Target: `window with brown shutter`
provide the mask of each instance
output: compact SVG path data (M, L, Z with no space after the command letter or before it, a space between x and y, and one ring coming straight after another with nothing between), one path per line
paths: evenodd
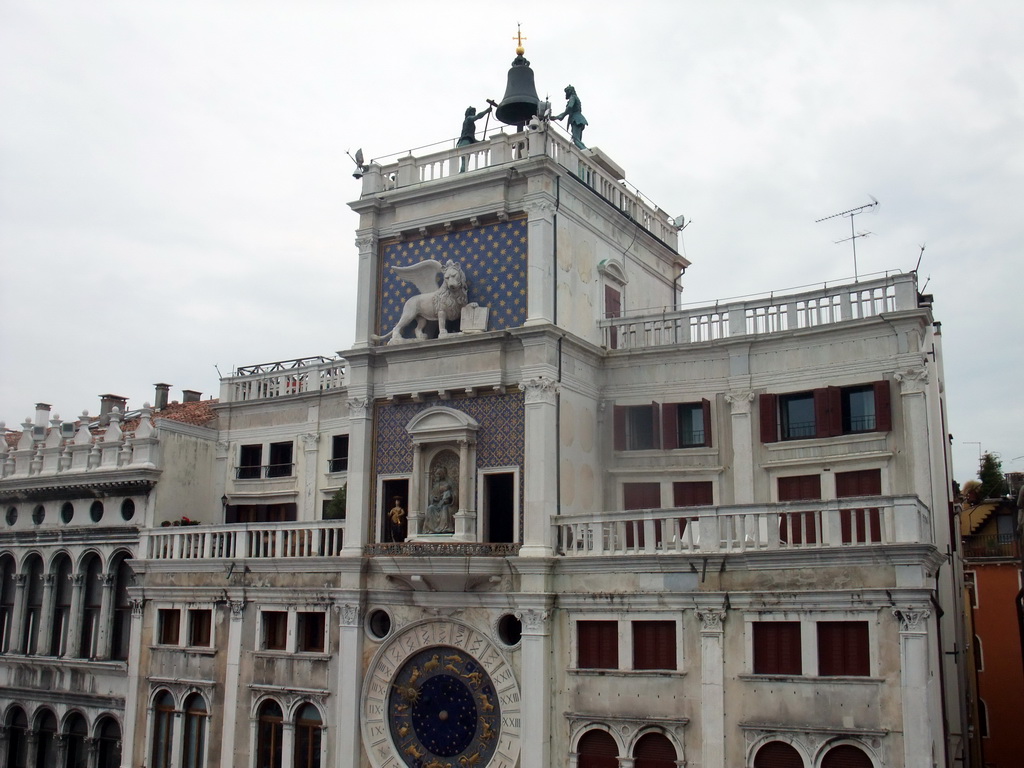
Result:
M765 744L757 750L754 761L754 768L804 768L803 760L798 751L788 743L777 741L773 741Z
M576 625L577 631L577 668L582 669L618 669L618 621L578 621Z
M637 742L633 750L634 768L675 768L679 765L677 752L671 741L664 734L651 732L644 735Z
M752 626L753 632L753 670L755 674L796 675L802 674L801 646L801 622L754 622Z
M661 449L661 409L659 403L653 402L649 405L625 406L615 406L613 410L613 443L615 451Z
M660 509L662 505L660 483L623 483L623 510L629 510ZM644 525L642 521L635 525L626 523L626 545L629 549L634 546L645 547L645 534ZM660 544L661 527L657 525L656 530L657 539Z
M298 612L297 617L297 650L301 652L324 652L324 647L326 622L325 615L321 610L313 612Z
M621 315L621 295L619 291L613 287L605 285L605 318L619 318ZM610 349L618 349L618 328L612 326L610 329Z
M180 640L180 625L181 611L178 609L159 609L158 616L159 644L166 645L178 645Z
M268 650L285 650L287 641L287 625L288 613L284 611L262 611L262 648Z
M677 668L676 643L676 626L674 621L632 621L633 652L633 668L637 670L673 670Z
M613 737L603 730L594 729L583 735L578 743L577 750L577 762L578 768L618 768L618 747Z
M687 403L667 403L662 406L662 447L668 451L679 448L708 447L712 446L710 407L710 400L704 399L699 402Z
M673 483L673 503L675 507L706 506L713 506L713 483L709 481L681 481Z
M840 509L841 539L844 544L857 543L874 543L881 542L881 513L879 507ZM836 473L836 494L838 498L881 495L881 476L880 469L871 469Z
M821 763L821 768L873 768L873 763L864 751L853 745L846 744L832 747L825 755Z
M209 647L211 644L212 630L212 610L208 609L196 609L188 611L188 645L195 647Z
M818 658L818 675L823 676L868 676L870 672L869 641L868 623L864 621L827 621L817 623Z
M809 544L818 542L817 512L812 511L780 513L780 541L792 544ZM778 477L778 496L780 502L821 499L820 475Z
M827 387L801 392L788 393L779 395L768 393L761 395L759 400L761 441L767 443L778 441L828 437L877 431L882 432L891 430L891 397L889 381L882 380L875 383L845 387Z

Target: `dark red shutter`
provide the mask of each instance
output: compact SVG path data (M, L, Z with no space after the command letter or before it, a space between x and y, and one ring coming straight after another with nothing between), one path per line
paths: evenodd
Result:
M876 418L876 431L890 431L892 428L891 405L891 391L889 382L885 379L874 383L874 387Z
M828 388L821 388L813 390L815 425L815 438L827 437L832 435L831 406L831 394Z
M704 432L704 440L703 445L706 447L712 447L711 417L710 402L708 399L702 399L703 422Z
M639 739L633 751L635 768L676 768L678 757L675 748L665 735L658 733L648 733Z
M837 387L828 387L826 390L826 398L827 402L826 413L826 417L825 436L835 436L843 434L842 390Z
M579 768L618 768L618 748L614 739L607 732L599 730L590 730L580 740L577 747L578 760L577 764Z
M660 404L652 401L651 405L652 441L651 448L657 449L661 449L661 408Z
M713 505L713 483L709 481L682 481L673 483L673 502L675 507L708 506Z
M623 483L623 510L657 509L661 508L660 483Z
M610 286L605 286L605 318L617 318L621 316L621 299L619 291ZM610 349L618 349L618 328L613 325L610 329Z
M835 622L817 622L819 676L868 676L870 672L868 641L868 622L858 621L839 621Z
M778 395L771 393L767 393L759 395L760 426L760 438L762 443L770 443L778 441Z
M754 768L804 768L803 759L795 748L785 742L773 741L762 746L755 755Z
M617 405L613 407L613 445L615 450L622 451L627 449L626 427L627 411L627 407Z
M578 669L618 669L618 638L616 621L578 621L577 626L578 652Z
M822 768L872 768L872 761L862 750L852 745L839 745L829 750L824 757L821 764Z
M661 408L662 442L662 448L666 450L671 450L679 447L678 432L678 412L679 404L673 403L664 403Z
M637 670L673 670L677 668L675 623L671 621L633 621L632 625L633 647L633 668Z
M869 469L865 470L836 473L836 492L838 498L857 496L872 496L881 495L881 480L880 469Z
M800 622L754 622L753 628L754 672L758 674L782 674L797 675L802 674Z
M791 476L778 478L778 497L780 502L807 500L816 500L821 498L821 486L820 475L806 475L802 476Z

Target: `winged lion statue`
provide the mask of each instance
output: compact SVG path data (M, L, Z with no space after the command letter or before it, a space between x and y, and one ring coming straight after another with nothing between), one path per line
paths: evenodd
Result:
M449 260L443 265L438 260L429 259L407 267L391 267L394 274L402 280L415 286L420 292L407 300L397 323L387 334L371 336L374 341L395 344L406 340L401 335L402 330L415 320L415 336L419 341L427 338L424 328L427 322L437 320L439 327L439 337L448 336L447 322L460 317L462 309L468 302L468 286L465 274L459 263ZM442 276L441 286L436 285L438 273Z

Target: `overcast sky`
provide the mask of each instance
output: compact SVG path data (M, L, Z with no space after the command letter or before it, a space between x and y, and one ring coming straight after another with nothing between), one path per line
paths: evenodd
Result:
M692 220L680 245L694 265L686 272L684 302L699 302L842 279L854 275L847 220L814 220L879 199L878 209L857 218L859 273L913 269L925 243L920 273L942 322L955 477L962 482L974 476L980 449L1000 454L1005 470L1024 470L1024 415L1020 248L1024 242L1024 92L1024 4L1020 0L944 1L606 2L316 2L312 0L96 0L0 0L0 418L15 428L42 400L67 419L98 408L100 393L122 394L135 408L152 399L155 381L217 395L219 377L237 366L342 351L354 339L355 216L345 205L360 194L345 149L375 158L454 138L466 106L502 98L519 21L539 89L561 111L565 84L575 84L590 123L584 138L623 166L631 183L662 208Z

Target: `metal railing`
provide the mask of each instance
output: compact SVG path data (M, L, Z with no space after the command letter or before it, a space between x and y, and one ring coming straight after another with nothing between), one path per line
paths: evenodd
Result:
M342 358L331 359L322 357L316 357L241 367L233 375L221 378L220 402L239 402L280 397L344 387L346 361Z
M963 538L962 545L962 554L965 559L1020 559L1020 541L1012 534L990 534L988 535L970 535Z

